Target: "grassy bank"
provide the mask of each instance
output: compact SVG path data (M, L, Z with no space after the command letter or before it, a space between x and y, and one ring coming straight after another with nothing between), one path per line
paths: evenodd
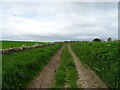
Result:
M54 88L78 88L77 84L76 83L76 82L78 78L78 77L77 73L76 68L71 55L69 51L68 50L67 46L66 46L62 53L61 59L61 63L56 73L55 79L55 83L53 87Z
M0 41L0 42L2 45L2 47L0 49L3 48L1 49L14 48L21 47L22 45L31 46L36 44L37 43L41 45L46 44L48 43L46 42L34 42L20 41Z
M74 42L76 43L71 43L71 47L73 50L83 63L85 63L89 66L95 71L98 76L100 76L103 81L107 84L109 88L116 88L118 87L118 83L120 83L119 74L120 74L119 70L118 66L119 67L118 63L120 60L119 53L120 49L119 46L120 48L120 43L116 42Z
M23 88L27 86L27 85L33 78L34 77L39 73L44 66L48 63L50 59L56 51L60 48L62 44L56 44L58 45L54 45L40 48L32 49L17 53L12 53L8 55L2 55L2 75L3 83L2 81L3 86L1 87L6 88Z

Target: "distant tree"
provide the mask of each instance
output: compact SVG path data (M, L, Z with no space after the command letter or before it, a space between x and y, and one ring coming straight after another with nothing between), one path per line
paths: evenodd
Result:
M69 43L69 41L64 41L65 43Z
M102 41L98 38L96 38L92 41Z
M110 38L109 37L107 41L108 41L108 42L113 40Z

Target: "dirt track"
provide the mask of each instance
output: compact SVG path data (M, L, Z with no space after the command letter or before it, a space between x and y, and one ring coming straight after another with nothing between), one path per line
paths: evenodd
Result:
M60 63L61 56L60 56L64 48L64 46L62 46L62 48L56 52L50 61L49 64L46 65L42 70L38 76L34 78L34 80L29 84L27 88L50 88L51 86L52 84L53 86L55 73Z
M62 48L56 52L50 61L49 64L46 65L42 70L38 76L34 78L28 86L27 88L50 88L54 83L55 73L60 63L61 57L62 56L60 56L65 46L66 45L62 46ZM107 88L107 87L103 81L96 75L94 71L93 71L87 66L82 63L81 62L79 59L72 50L69 44L68 47L68 48L72 56L75 63L79 78L77 82L77 85L81 88Z
M69 44L68 47L68 48L73 57L73 59L75 63L79 78L77 82L77 84L79 87L86 88L106 88L108 87L104 84L106 83L103 83L101 79L97 76L96 76L95 72L94 72L89 68L82 64L79 59L72 50Z

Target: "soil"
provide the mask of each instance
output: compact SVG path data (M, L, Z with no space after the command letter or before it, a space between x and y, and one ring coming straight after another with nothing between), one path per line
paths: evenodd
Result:
M86 68L86 65L82 63L72 50L69 44L68 47L68 48L73 58L74 62L75 63L79 78L77 82L77 85L81 88L107 88L107 87L103 81L96 75L94 71L92 71L89 67L88 69L88 65Z
M54 81L55 73L56 71L59 66L61 58L61 54L64 48L64 46L63 44L62 48L57 51L53 56L50 61L42 70L38 76L33 79L30 83L27 88L49 88L53 85L55 80Z

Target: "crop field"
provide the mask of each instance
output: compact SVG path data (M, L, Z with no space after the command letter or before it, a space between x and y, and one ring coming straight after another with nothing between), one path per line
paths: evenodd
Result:
M120 62L120 55L119 57L120 49L120 43L116 42L112 41L114 42L82 42L70 43L71 47L75 53L80 59L83 63L87 64L91 69L95 71L98 76L106 83L109 88L117 88L120 83L119 75L120 75L118 62Z
M24 51L17 53L12 53L8 55L4 54L3 56L2 54L2 70L3 88L17 88L26 87L26 86L30 80L32 80L34 76L35 76L40 72L44 65L45 66L49 61L49 60L54 53L61 47L61 44L56 44L58 45L46 46L48 47L37 48L29 50Z
M28 88L29 85L32 88L95 88L107 88L105 87L112 88L118 88L120 83L120 79L119 77L120 73L119 71L119 67L120 55L119 57L120 49L120 43L116 41L104 42L98 42L96 41L92 42L82 41L80 42L70 42L64 43L66 42L59 43L53 44L55 45L50 45L43 47L29 49L19 52L14 52L7 54L2 54L2 88L17 88L15 89L24 88ZM17 47L18 47L24 44L29 45L33 45L37 42L22 42L18 44L18 42L8 42L16 45L13 45ZM5 45L4 48L9 48L10 44L9 45L7 41L2 44ZM41 42L38 44L46 44L46 42L41 43ZM90 70L91 70L96 73L92 74ZM99 77L100 79L95 79L97 74L97 78ZM93 86L94 82L97 86ZM90 69L89 71L88 69L89 67ZM88 77L92 77L92 79L90 78Z
M47 42L34 42L20 41L0 41L0 42L2 46L0 49L14 48L21 47L22 45L31 46L36 44L37 43L41 45L49 43Z

